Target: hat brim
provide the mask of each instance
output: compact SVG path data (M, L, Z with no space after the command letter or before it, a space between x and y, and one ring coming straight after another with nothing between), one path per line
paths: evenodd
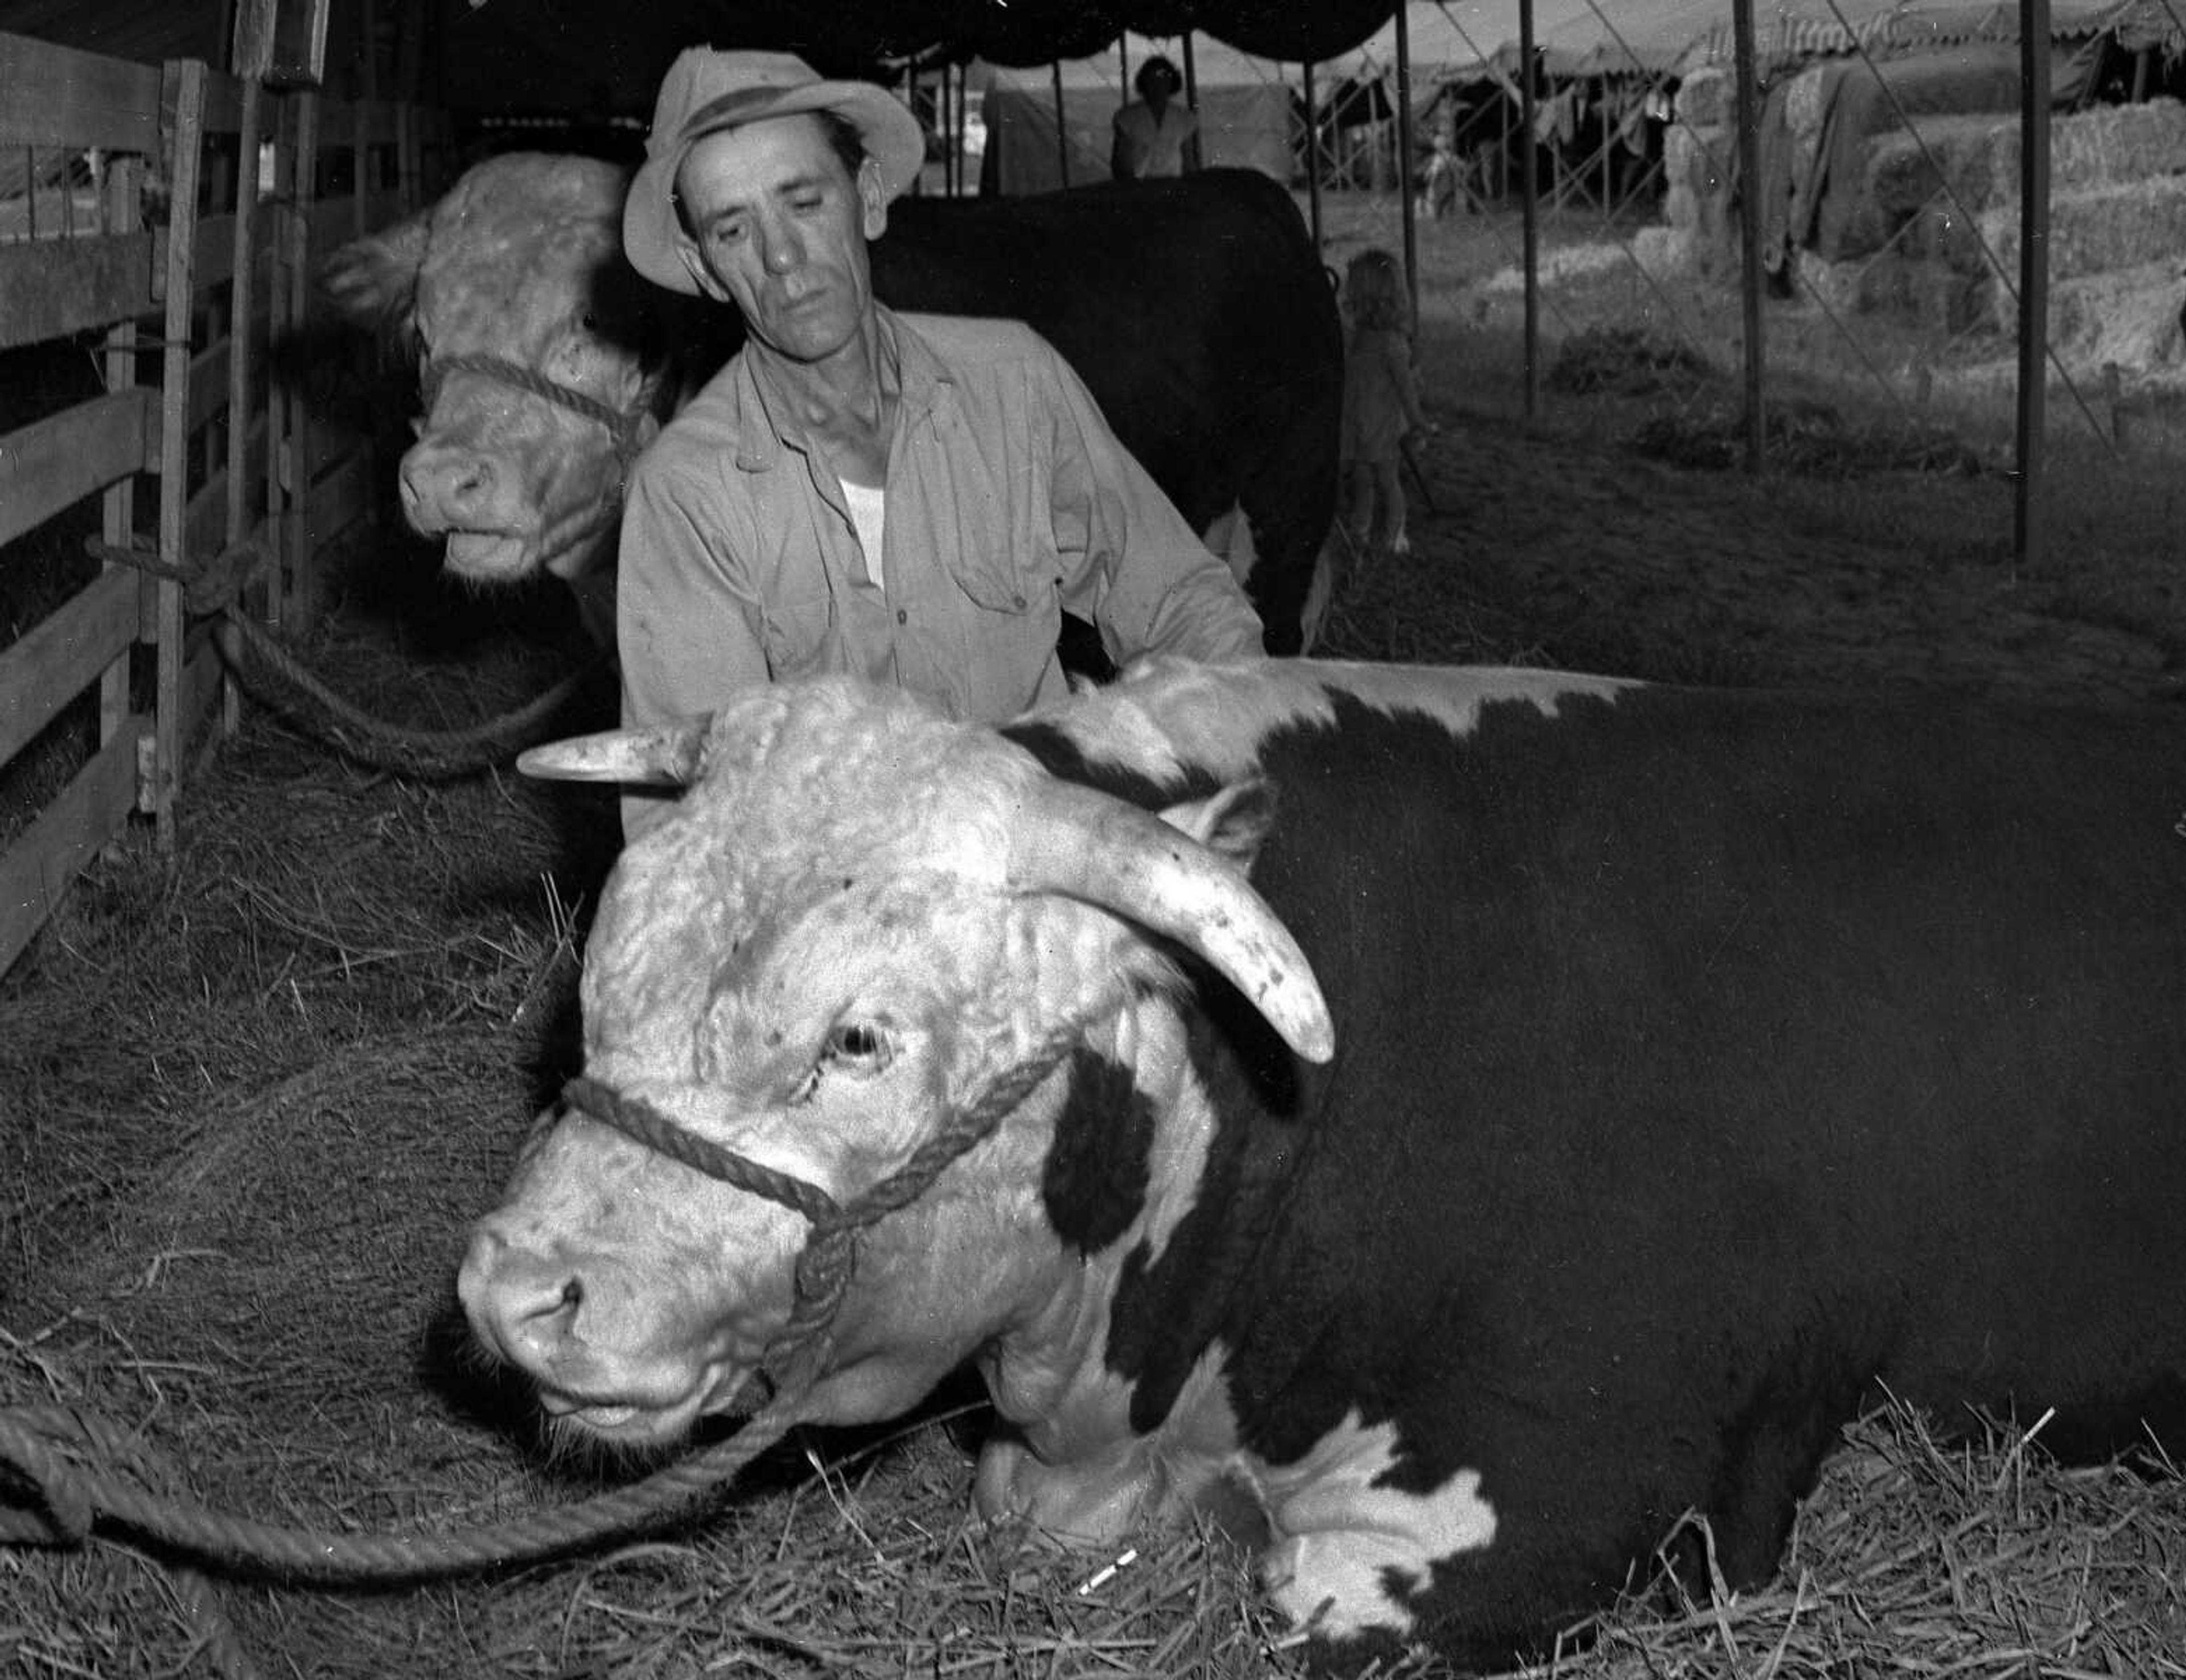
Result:
M850 121L859 131L866 152L879 167L885 200L898 197L916 180L925 161L925 137L919 121L906 107L877 85L862 81L817 81L782 89L773 98L741 104L733 115L709 122L703 110L692 117L667 149L645 161L632 181L624 204L623 236L627 259L641 275L657 284L686 294L698 295L701 290L680 254L690 243L681 228L673 201L676 174L691 146L708 135L763 120L830 109Z

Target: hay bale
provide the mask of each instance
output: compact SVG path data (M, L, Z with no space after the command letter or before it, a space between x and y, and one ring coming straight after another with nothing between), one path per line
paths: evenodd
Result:
M1982 235L1976 217L1962 211L1948 199L1938 198L1903 221L1897 231L1895 249L1913 260L1933 261L1965 275L1976 276L1987 272L1991 266L1982 244Z
M2114 438L2121 449L2134 453L2186 459L2186 389L2153 388L2120 399L2111 409Z
M1912 129L1899 129L1877 137L1869 147L1863 171L1863 194L1888 213L1898 216L1919 213L1940 197L1948 204L1952 198L1969 214L2004 199L2017 200L2017 138L2015 120L1990 112L1925 118ZM2000 137L2009 137L2011 156L2008 165L1999 166L1995 157Z
M1733 121L1735 97L1729 65L1715 65L1696 70L1681 82L1674 101L1677 123L1697 127L1724 126Z
M2052 191L2058 195L2186 172L2186 103L2162 98L2135 105L2105 106L2052 121L2050 132ZM2020 147L2016 125L2012 123L1997 136L1993 167L2001 196L2017 199Z
M1637 230L1630 244L1634 258L1648 275L1659 278L1694 273L1700 266L1694 227L1673 224L1664 226L1649 226Z
M2066 280L2053 287L2049 300L2049 338L2053 350L2077 378L2114 364L2124 372L2139 374L2186 367L2186 327L2180 317L2186 310L2186 272L2175 256L2127 269ZM2016 333L2018 310L2015 298L2000 284L1988 300L1988 313L2001 334Z
M1679 122L1665 131L1664 159L1666 174L1673 190L1681 186L1701 198L1719 197L1727 183L1735 148L1735 137L1730 128L1719 126L1693 126Z
M2049 236L2049 268L2053 278L2060 281L2155 262L2186 251L2186 176L2156 177L2114 188L2058 196L2052 201ZM2016 203L1981 212L1980 228L1998 262L2015 270L2020 246L2019 209Z
M1909 215L1952 199L1967 213L2015 207L2020 193L2021 143L2017 120L1992 113L1922 119L1915 130L1897 130L1871 143L1864 171L1864 193L1892 214ZM2186 173L2186 104L2169 99L2136 105L2103 108L2053 121L2051 131L2053 199Z

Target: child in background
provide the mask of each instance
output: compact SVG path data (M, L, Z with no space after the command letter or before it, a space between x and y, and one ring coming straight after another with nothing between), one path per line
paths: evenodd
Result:
M1355 552L1364 555L1375 535L1379 512L1380 541L1394 555L1409 554L1405 503L1400 480L1401 442L1406 432L1428 430L1413 372L1408 313L1400 267L1388 251L1371 247L1351 259L1343 288L1343 304L1351 322L1346 352L1340 453L1347 499L1342 523Z

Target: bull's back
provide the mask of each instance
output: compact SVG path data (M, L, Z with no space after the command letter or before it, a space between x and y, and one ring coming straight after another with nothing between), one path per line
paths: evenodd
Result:
M1488 704L1463 736L1439 717L1337 699L1333 723L1277 726L1259 754L1281 812L1252 877L1300 940L1331 1003L1338 1053L1325 1071L1291 1064L1231 997L1215 995L1197 1036L1201 1074L1226 1115L1213 1159L1252 1257L1213 1288L1201 1269L1242 1252L1235 1229L1160 1256L1124 1302L1153 1385L1209 1334L1225 1340L1246 1445L1277 1463L1299 1457L1359 1409L1398 1425L1408 1488L1472 1470L1504 1520L1495 1546L1437 1572L1438 1616L1494 1602L1511 1621L1472 1629L1483 1652L1600 1602L1689 1507L1707 1510L1733 1582L1765 1575L1815 1464L1880 1376L1901 1397L1962 1420L1965 1403L2058 1415L2044 1435L2065 1453L2132 1446L2144 1421L2186 1445L2186 1031L2178 1005L2186 962L2185 731L2170 717L1649 691Z
M1361 1394L1384 1397L1427 1480L1476 1466L1506 1521L1500 1548L1438 1578L1455 1612L1478 1596L1584 1608L1690 1507L1709 1511L1731 1580L1765 1576L1819 1458L1881 1380L1950 1425L1976 1405L2027 1421L2055 1406L2044 1440L2067 1456L2186 1442L2186 842L2178 836L2186 733L2173 719L1908 703L1905 708L1645 692L1559 708L1494 707L1462 744L1435 724L1345 709L1336 731L1271 744L1285 818L1253 877L1298 934L1334 1005L1338 1060L1303 1077L1292 1141L1309 1163L1264 1265L1267 1303L1240 1340L1234 1392L1282 1397L1258 1421L1277 1452L1320 1437ZM1335 1346L1352 1370L1342 1388L1300 1382L1314 1347ZM1586 1509L1591 1525L1527 1516Z

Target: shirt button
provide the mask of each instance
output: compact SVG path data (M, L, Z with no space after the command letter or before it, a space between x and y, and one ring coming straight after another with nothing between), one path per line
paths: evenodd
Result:
M907 610L899 608L896 613L896 620L900 626L907 624Z
M1026 608L1027 604L1026 597L1020 593L1013 596L1014 606L1018 610L1022 611Z

